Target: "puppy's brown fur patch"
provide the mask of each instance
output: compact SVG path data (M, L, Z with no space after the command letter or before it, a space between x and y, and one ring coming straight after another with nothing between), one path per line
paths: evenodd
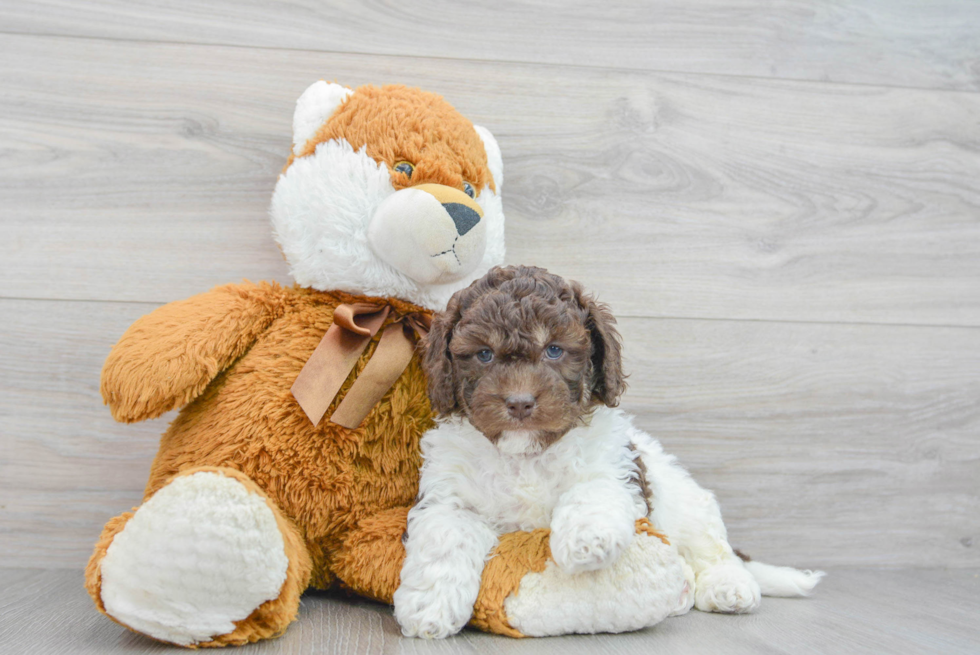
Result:
M536 267L517 266L492 268L488 274L451 298L446 311L436 316L427 339L423 364L428 377L429 392L434 408L442 414L462 412L490 440L496 442L505 430L531 432L545 448L569 431L596 404L615 406L626 385L622 371L620 338L614 327L615 321L607 307L585 293L581 286ZM518 419L508 413L507 398L528 394L534 398L534 408L527 418ZM483 362L476 355L485 350L492 351L493 361ZM548 357L549 345L562 349L559 357Z

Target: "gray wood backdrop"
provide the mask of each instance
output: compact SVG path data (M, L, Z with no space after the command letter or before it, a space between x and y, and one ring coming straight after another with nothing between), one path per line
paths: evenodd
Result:
M289 149L292 106L306 85L322 77L349 85L403 83L439 92L473 120L495 132L504 153L509 262L539 264L594 288L620 317L632 378L625 406L720 497L733 543L762 559L803 566L980 567L980 3L965 0L918 2L802 2L789 0L499 3L262 1L2 0L0 15L0 567L81 568L105 520L137 503L166 418L134 426L115 425L98 394L100 364L131 321L158 306L241 278L290 281L266 222L269 197Z

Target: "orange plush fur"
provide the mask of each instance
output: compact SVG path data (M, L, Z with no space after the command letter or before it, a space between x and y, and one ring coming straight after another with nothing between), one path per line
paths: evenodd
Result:
M361 86L354 95L350 96L300 152L299 157L311 155L319 143L342 136L356 150L364 147L370 157L392 168L397 162L408 161L415 167L411 177L393 170L391 181L396 190L424 183L436 183L459 189L464 181L470 182L477 191L489 183L490 189L496 190L486 159L483 145L470 123L440 96L397 85L379 87ZM295 158L290 156L287 168Z

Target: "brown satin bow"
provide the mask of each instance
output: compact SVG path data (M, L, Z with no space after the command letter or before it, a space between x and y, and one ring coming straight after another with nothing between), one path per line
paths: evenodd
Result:
M384 323L391 310L391 306L367 303L339 304L334 311L333 324L327 331L292 386L291 392L314 425L318 424L368 344ZM409 333L413 332L421 338L428 332L432 316L424 313L410 313L385 327L376 350L329 420L349 429L355 429L397 380L410 362L415 349L415 342Z

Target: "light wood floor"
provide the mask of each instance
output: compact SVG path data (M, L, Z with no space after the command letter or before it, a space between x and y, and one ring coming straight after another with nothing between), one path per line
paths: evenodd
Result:
M655 654L688 655L835 654L858 655L868 653L974 655L980 651L980 631L976 626L980 580L980 569L890 571L837 569L825 580L818 595L804 599L765 599L759 611L753 615L729 616L693 611L638 633L518 640L467 630L450 639L434 642L402 637L389 607L360 599L317 594L305 595L298 619L281 638L244 647L248 655L412 654L427 655L461 655L469 653L492 655L642 655ZM182 649L157 643L133 633L95 613L82 586L82 572L63 570L0 570L0 586L10 589L0 599L0 643L4 655L114 655L144 653L187 653Z
M0 653L11 638L26 652L100 652L155 649L97 615L80 593L79 572L104 521L138 502L166 418L137 425L115 425L98 396L98 373L109 348L131 322L158 305L244 278L291 281L270 234L266 207L288 150L293 102L308 84L322 77L348 84L406 83L441 93L471 119L495 132L504 155L509 262L537 264L581 281L610 303L622 323L631 387L623 404L720 499L733 543L761 560L836 570L811 601L770 601L758 617L687 616L635 637L549 640L535 649L691 652L705 633L716 652L874 652L954 652L980 649L964 609L980 610L974 574L980 567L980 3L964 0L918 2L761 0L497 3L222 0L146 3L127 0L0 0L0 603ZM316 598L307 601L302 622L268 652L515 649L529 647L472 634L446 647L399 641L385 609Z

